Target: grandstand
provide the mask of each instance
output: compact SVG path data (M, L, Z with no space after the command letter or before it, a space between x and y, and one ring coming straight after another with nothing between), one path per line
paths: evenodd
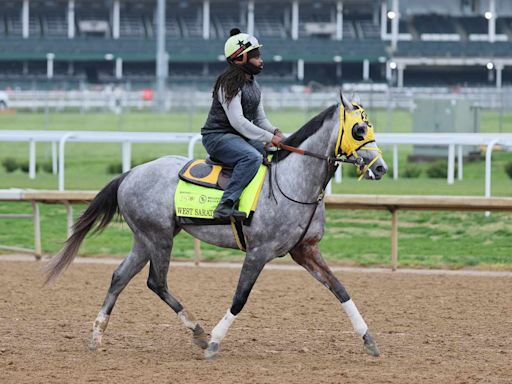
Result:
M511 84L512 45L512 2L499 0L407 0L178 0L167 0L165 21L166 49L169 55L169 82L207 88L223 67L223 44L231 28L237 26L254 34L264 43L265 76L260 77L262 83L273 87L311 83L336 86L343 82L385 83L398 86L437 85L501 86ZM132 89L151 86L155 80L156 32L156 0L2 0L0 11L0 88L53 88L72 89L92 84L127 83ZM53 62L53 71L47 71L49 56ZM458 76L445 75L456 67Z

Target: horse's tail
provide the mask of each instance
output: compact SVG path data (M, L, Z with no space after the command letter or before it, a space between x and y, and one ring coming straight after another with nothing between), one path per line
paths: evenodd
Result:
M114 179L103 188L95 197L82 215L77 219L72 228L72 234L66 241L63 248L47 264L44 269L46 274L46 280L45 284L58 277L59 274L68 267L75 257L83 240L96 224L96 227L92 233L100 232L105 229L119 210L118 204L117 193L120 185L129 172L127 172Z

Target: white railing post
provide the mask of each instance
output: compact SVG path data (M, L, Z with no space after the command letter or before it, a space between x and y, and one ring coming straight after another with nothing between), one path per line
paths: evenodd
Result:
M42 253L41 239L40 220L40 214L38 202L32 201L33 213L34 236L35 256L37 260L41 259Z
M485 197L490 199L491 195L491 168L492 152L493 148L498 142L498 140L492 140L488 145L486 151L485 174ZM490 216L490 211L486 211L485 214L486 217Z
M458 148L458 167L457 171L458 175L458 180L461 181L463 180L463 149L462 145L459 145Z
M199 134L194 136L190 139L188 146L188 157L189 159L193 159L194 157L194 149L195 145L198 141L202 140L202 135Z
M53 141L52 141L51 145L52 155L52 174L55 175L58 173L58 164L57 147L57 143Z
M123 173L128 172L131 168L131 142L123 142L122 147L122 171Z
M31 179L35 179L36 177L36 143L34 139L31 139L29 143L29 178Z
M71 133L66 133L66 134L62 136L59 142L59 160L58 158L59 165L58 186L58 190L60 191L64 191L65 177L64 173L65 171L65 144L67 140L73 136L73 134Z
M398 148L397 144L394 144L393 147L393 179L396 180L398 179Z
M491 198L491 168L492 152L493 148L498 142L498 140L492 140L487 146L486 152L485 169L485 197L489 198L490 196Z
M451 185L452 184L454 184L454 174L455 154L455 145L453 144L449 144L448 149L448 155L447 176L447 183Z
M338 184L342 182L342 168L341 164L340 164L337 169L335 173L335 182Z

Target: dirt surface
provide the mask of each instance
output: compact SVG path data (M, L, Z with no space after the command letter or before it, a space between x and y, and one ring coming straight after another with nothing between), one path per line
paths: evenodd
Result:
M147 269L133 280L120 297L112 315L101 350L92 353L87 349L92 323L103 300L115 265L74 265L52 286L43 288L39 263L1 261L0 266L0 383L201 383L437 383L512 383L512 281L511 277L429 276L398 274L337 273L349 290L379 344L382 354L378 359L363 353L361 339L353 333L349 322L332 294L303 271L265 270L256 284L248 303L231 328L216 361L204 361L202 350L191 343L191 336L171 310L155 295L146 288ZM228 309L238 278L238 270L177 267L169 273L169 286L209 332Z

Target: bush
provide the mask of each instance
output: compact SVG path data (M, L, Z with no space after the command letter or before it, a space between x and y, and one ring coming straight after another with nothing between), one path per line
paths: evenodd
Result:
M343 165L343 175L352 178L359 177L359 175L357 171L357 167L355 165L349 164L345 164L347 165Z
M6 172L11 173L13 172L20 167L20 166L16 159L12 158L8 157L10 158L6 158L2 161L2 165L6 171Z
M52 162L45 162L47 163L43 163L42 166L43 171L47 172L48 173L52 173L53 171L53 167Z
M421 168L420 168L416 166L407 166L406 168L405 166L403 173L402 172L402 177L407 178L417 178L420 176L421 172Z
M29 163L28 161L26 162L19 163L19 166L22 172L27 173L29 173ZM36 163L36 172L38 172L39 168L39 164Z
M122 172L122 164L120 163L112 163L107 166L107 173L110 174L121 174Z
M512 178L512 161L509 161L509 162L505 164L505 171L510 178Z
M438 161L434 163L426 170L426 172L428 177L431 178L447 178L447 161ZM456 174L457 170L457 167L455 167L454 171Z

